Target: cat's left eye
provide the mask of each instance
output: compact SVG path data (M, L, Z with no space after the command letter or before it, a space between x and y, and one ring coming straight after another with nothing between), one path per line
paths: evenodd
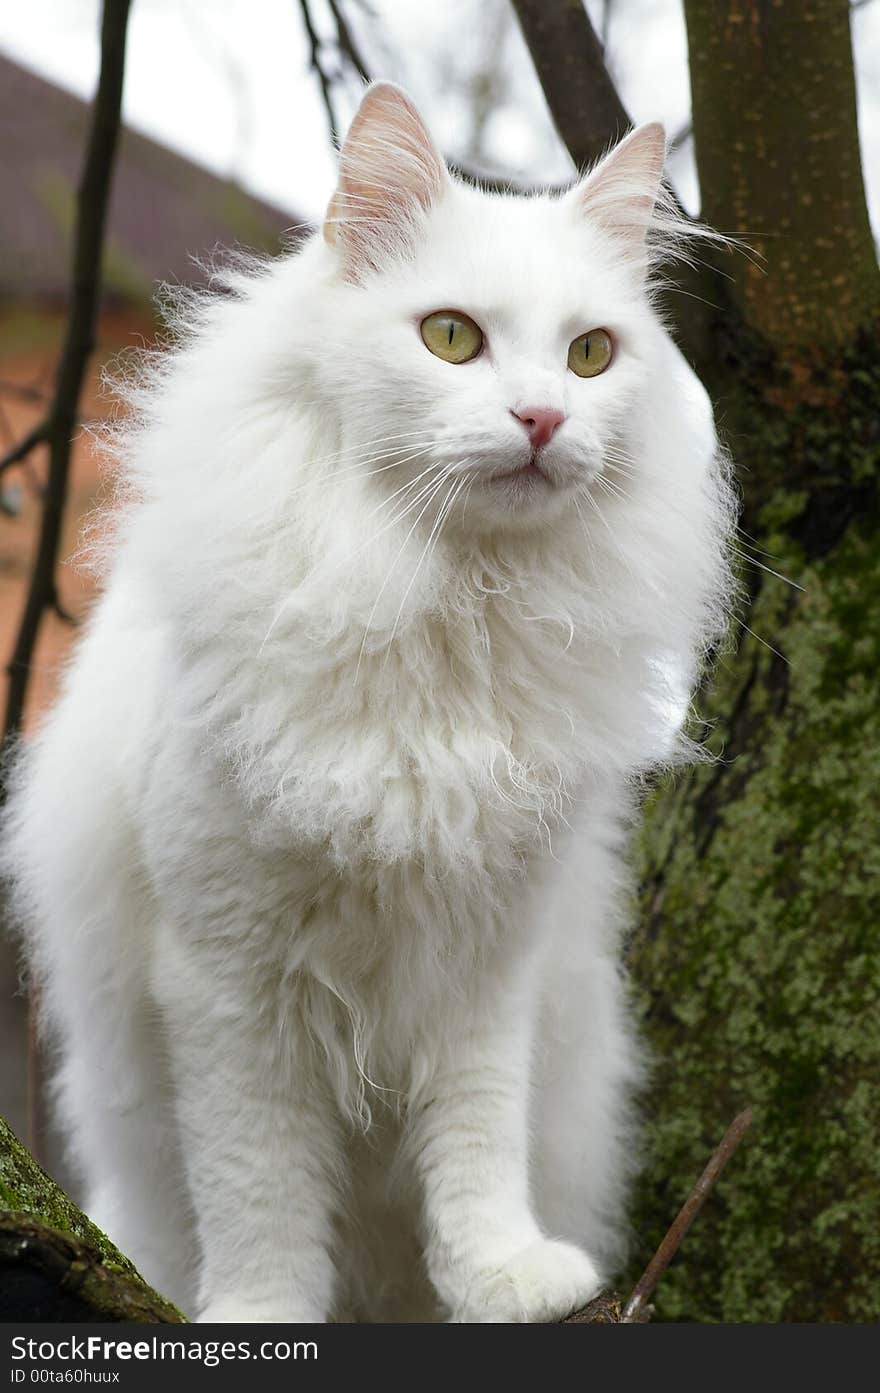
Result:
M440 311L429 315L420 323L421 336L426 346L433 354L450 363L459 364L470 361L480 353L483 345L483 334L474 321L460 312Z
M568 367L577 375L584 378L597 376L609 366L613 356L613 347L610 335L603 329L599 328L577 337L570 345L568 355Z

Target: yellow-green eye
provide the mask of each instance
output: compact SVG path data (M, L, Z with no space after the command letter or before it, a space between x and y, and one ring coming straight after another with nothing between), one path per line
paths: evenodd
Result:
M421 336L426 346L432 353L450 363L459 364L470 361L480 353L483 345L483 335L478 326L467 315L450 311L439 311L429 315L421 322Z
M605 330L600 328L579 336L572 341L568 354L568 367L578 376L588 378L602 373L610 364L613 354L613 346L610 336Z

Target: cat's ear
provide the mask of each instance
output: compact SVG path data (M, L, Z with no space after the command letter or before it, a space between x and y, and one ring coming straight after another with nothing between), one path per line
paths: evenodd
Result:
M664 127L655 121L637 127L603 158L567 196L583 214L619 235L633 253L637 253L643 244L658 198L666 151Z
M323 229L324 240L340 250L348 277L358 279L364 270L378 268L389 253L403 248L414 233L419 215L440 197L451 181L446 166L413 102L400 88L389 82L376 82L367 89L340 153L338 184L327 211Z

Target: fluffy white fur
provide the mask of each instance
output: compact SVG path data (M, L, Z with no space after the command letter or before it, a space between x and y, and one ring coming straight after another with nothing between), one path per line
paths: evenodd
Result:
M652 309L650 268L658 237L667 251L677 228L657 202L663 147L660 127L641 127L565 197L494 196L452 181L407 97L385 83L369 89L342 156L340 183L324 230L294 255L227 274L221 293L187 304L180 342L128 389L135 414L118 447L127 482L104 592L71 664L61 700L20 761L7 836L19 907L49 1026L59 1045L58 1104L86 1184L85 1205L154 1283L204 1320L552 1320L587 1300L619 1259L625 1231L621 1208L635 1156L629 1101L639 1069L618 958L625 897L624 840L640 775L673 754L671 674L690 685L702 651L723 627L730 505L706 397ZM444 307L466 311L486 335L481 357L453 366L428 352L419 321ZM540 456L551 481L492 477L529 461L529 440L513 409L560 408L568 417ZM582 380L566 367L569 341L595 326L611 332L616 356L602 376Z

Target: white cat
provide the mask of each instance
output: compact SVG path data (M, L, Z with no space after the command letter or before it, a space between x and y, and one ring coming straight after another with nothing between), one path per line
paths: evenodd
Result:
M77 649L60 702L20 761L6 838L20 912L60 1058L57 1099L86 1183L86 1208L158 1287L205 1321L367 1320L554 1321L587 1301L619 1260L625 1233L621 1202L636 1158L629 1103L639 1069L618 957L626 891L623 846L639 777L678 744L669 717L671 673L691 684L703 649L721 633L727 600L726 537L733 514L705 395L652 308L650 264L682 236L658 189L665 147L659 125L639 127L567 195L524 198L485 193L452 180L410 99L384 82L369 88L342 152L340 183L323 230L294 255L228 273L220 293L188 303L182 340L128 390L136 413L119 446L126 482L104 594Z

